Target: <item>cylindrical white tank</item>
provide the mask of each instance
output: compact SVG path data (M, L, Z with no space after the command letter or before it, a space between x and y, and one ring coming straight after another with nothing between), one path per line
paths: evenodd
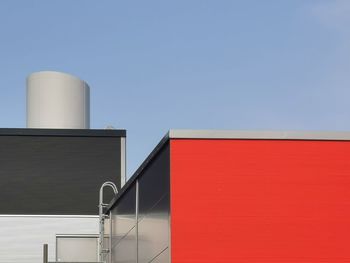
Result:
M50 71L35 72L28 76L27 81L27 128L51 128L74 129L88 129L90 125L90 104L89 87L87 83L74 76L65 73Z

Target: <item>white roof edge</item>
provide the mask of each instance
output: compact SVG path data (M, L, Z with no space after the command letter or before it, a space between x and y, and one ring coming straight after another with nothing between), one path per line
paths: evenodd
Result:
M343 140L345 141L350 140L350 132L334 131L251 131L229 130L169 130L168 135L170 139L232 139L255 139L288 140Z

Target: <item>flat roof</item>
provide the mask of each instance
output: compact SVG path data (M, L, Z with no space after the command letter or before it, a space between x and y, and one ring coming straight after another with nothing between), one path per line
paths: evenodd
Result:
M56 136L79 137L126 137L126 130L122 129L115 130L113 129L47 129L25 128L0 128L0 136Z
M171 139L254 139L281 140L340 140L345 141L350 140L350 132L338 131L251 131L229 130L169 130L166 136Z

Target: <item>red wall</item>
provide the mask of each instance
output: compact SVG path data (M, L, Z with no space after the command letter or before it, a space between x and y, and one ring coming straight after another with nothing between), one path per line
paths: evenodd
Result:
M350 262L350 142L322 141L235 140L190 140L172 139L170 144L171 166L171 253L172 263L189 262L260 262L306 262Z

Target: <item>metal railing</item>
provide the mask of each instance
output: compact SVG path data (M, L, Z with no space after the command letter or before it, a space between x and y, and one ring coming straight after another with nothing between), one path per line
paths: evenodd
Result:
M115 195L119 192L118 191L116 185L112 182L108 181L104 183L103 183L100 189L99 194L99 206L98 204L99 212L99 231L98 252L98 261L96 262L84 262L87 263L106 263L106 259L104 255L109 254L109 261L111 261L111 254L109 249L105 249L104 246L104 225L105 221L108 217L109 216L104 213L105 208L109 205L108 203L104 203L103 196L104 198L104 188L107 187L113 188L112 189ZM43 263L78 263L76 262L64 262L48 261L48 244L44 244L43 247ZM111 246L111 235L109 238L110 243L109 246ZM111 226L111 221L110 223L110 228ZM78 262L81 263L85 263L83 262ZM110 231L111 233L111 228Z
M98 256L98 260L101 261L105 260L104 256L109 253L110 253L109 249L105 249L104 246L104 223L108 216L104 214L104 208L105 208L109 205L108 203L104 203L103 199L104 193L104 188L107 187L113 188L112 189L115 195L119 192L118 191L116 185L112 182L108 181L104 183L103 183L100 189L99 196L99 235ZM110 240L111 242L111 238L110 236Z

